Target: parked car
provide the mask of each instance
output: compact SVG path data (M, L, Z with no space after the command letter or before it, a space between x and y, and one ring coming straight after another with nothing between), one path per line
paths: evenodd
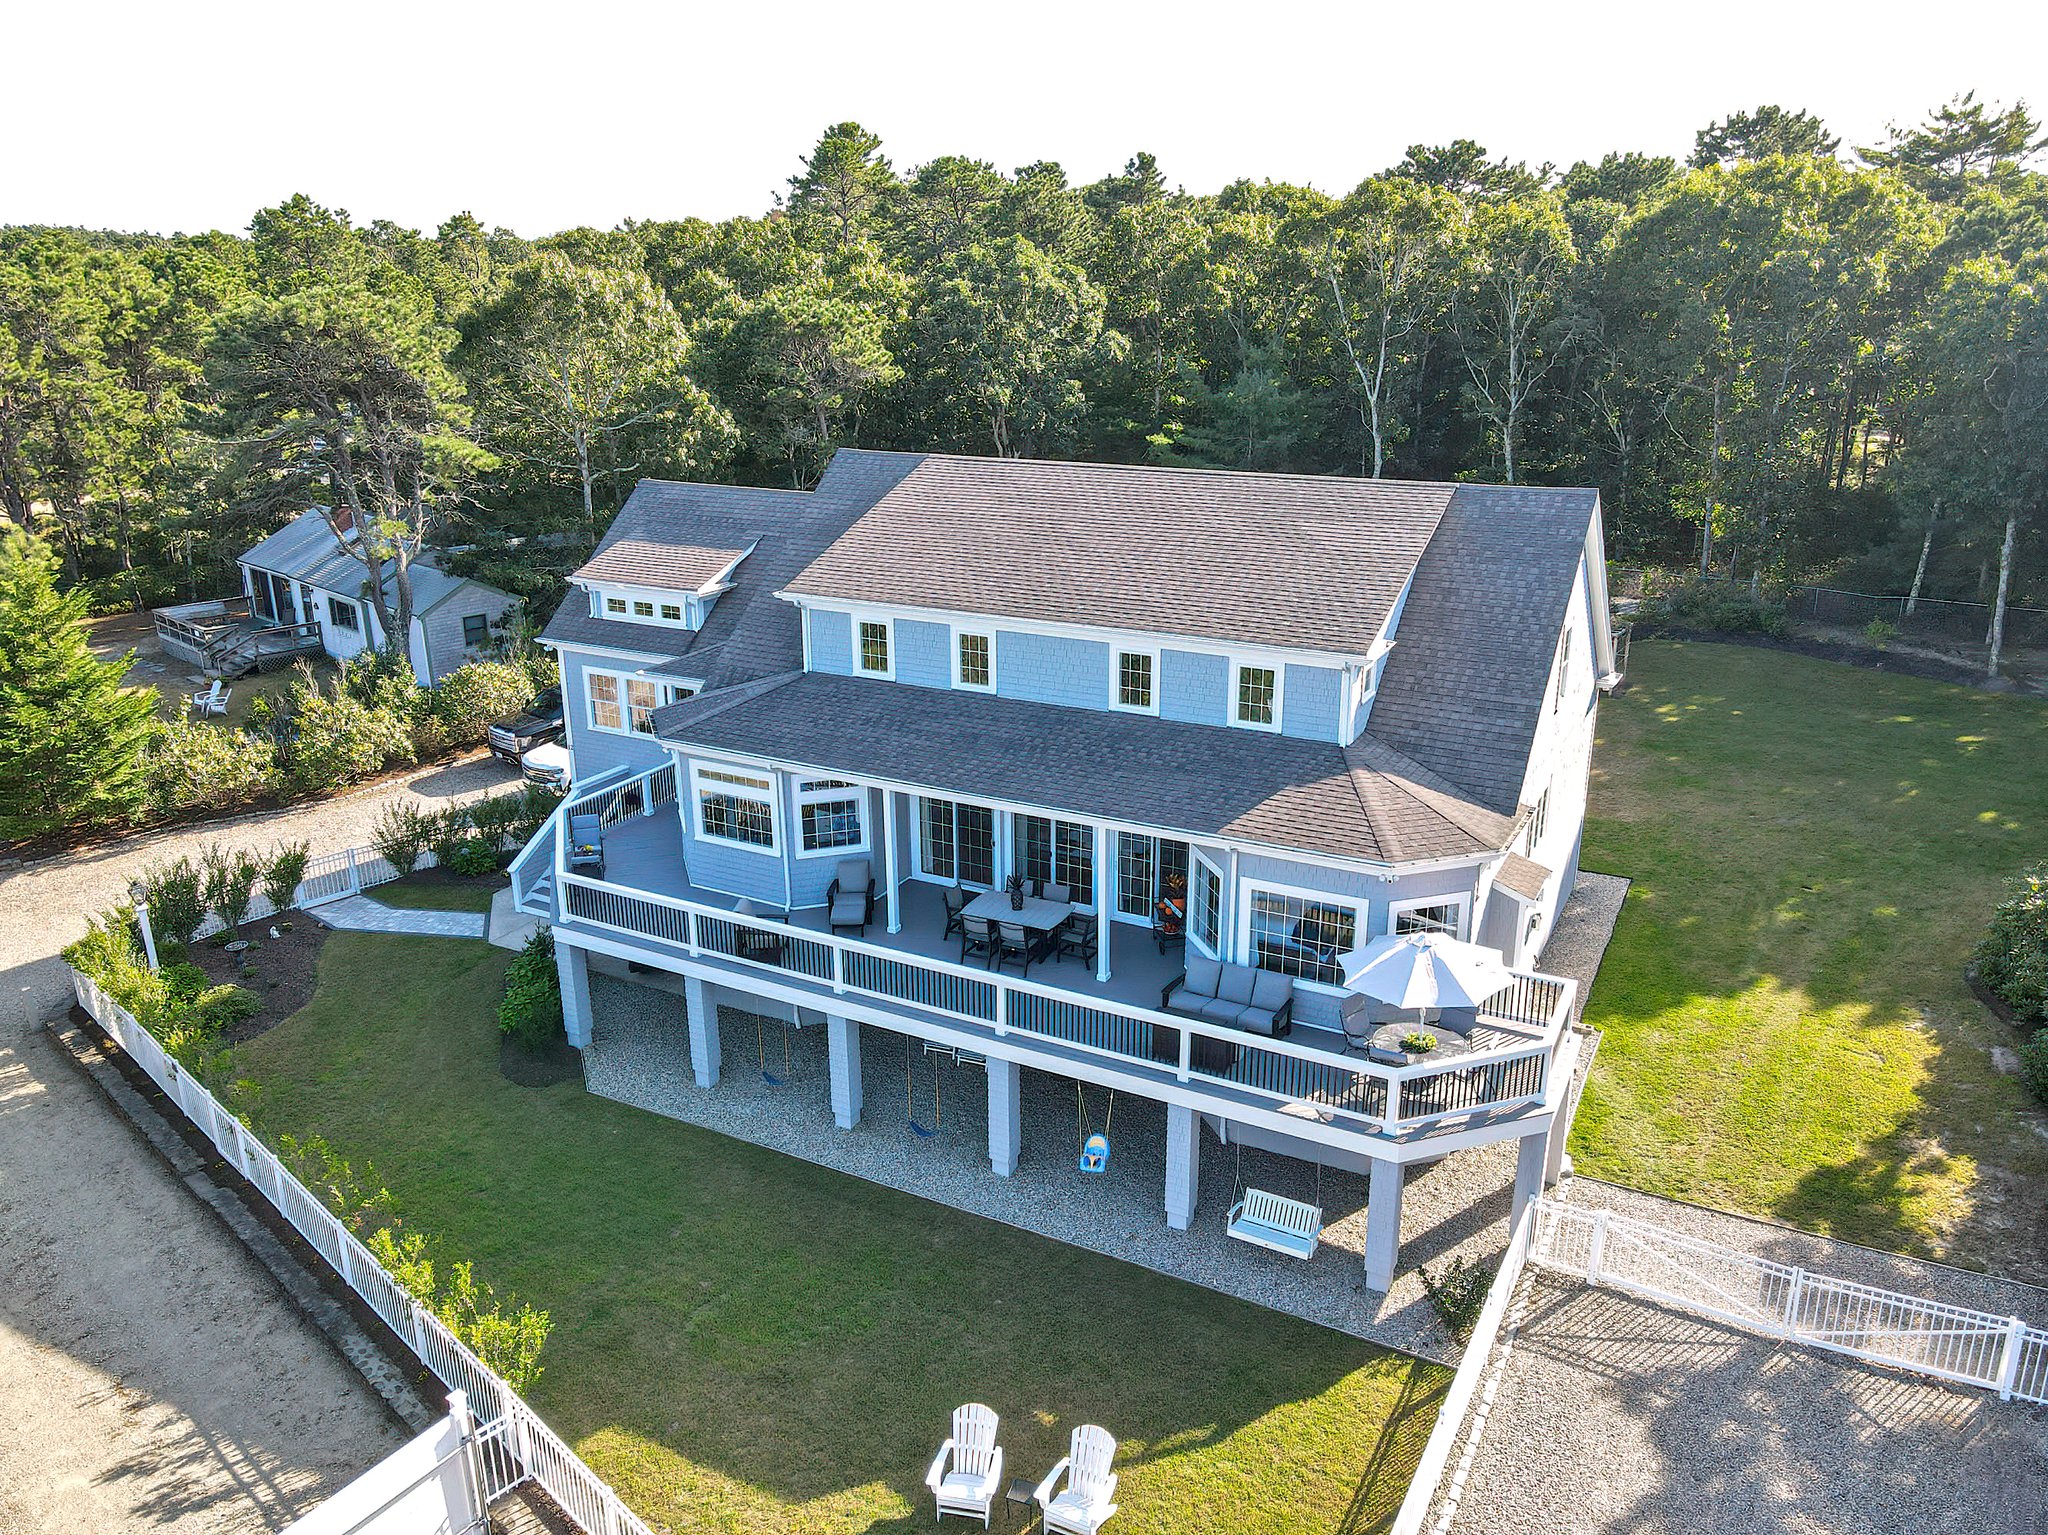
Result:
M521 765L522 775L527 781L561 789L570 787L572 771L571 755L567 747L558 741L551 741L529 748L524 755Z
M487 742L492 753L509 764L523 768L526 754L535 747L561 741L564 731L563 704L559 686L545 689L519 716L491 724L487 730Z

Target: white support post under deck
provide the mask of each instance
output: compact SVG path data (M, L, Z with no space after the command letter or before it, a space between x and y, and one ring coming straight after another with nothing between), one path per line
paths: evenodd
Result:
M693 1076L698 1087L707 1090L717 1084L721 1067L721 1050L719 1026L715 1008L711 1003L709 989L700 978L685 976L685 996Z
M1524 1211L1540 1194L1543 1188L1549 1142L1547 1133L1524 1135L1517 1143L1517 1158L1510 1223L1520 1219Z
M1021 1067L1014 1061L990 1056L986 1062L988 1105L989 1155L993 1171L999 1176L1008 1177L1014 1173L1018 1164L1021 1144L1020 1123L1021 1116L1020 1095Z
M1364 1263L1367 1288L1383 1294L1390 1290L1398 1261L1404 1169L1402 1163L1375 1157L1371 1161Z
M1191 1222L1197 1203L1200 1151L1200 1126L1193 1107L1170 1103L1167 1107L1165 1205L1167 1224L1172 1230L1187 1230Z
M893 936L902 931L899 891L900 872L897 865L896 796L894 789L882 786L883 804L884 872L886 884L886 931Z
M590 1043L592 1022L588 964L586 950L557 940L555 956L562 997L565 1032L569 1044L581 1050Z
M853 1129L859 1120L862 1110L862 1078L859 1024L842 1016L827 1015L827 1029L831 1102L836 1125L842 1129Z
M1095 827L1094 870L1094 901L1096 912L1098 953L1097 962L1097 982L1105 985L1111 978L1112 914L1112 899L1115 875L1110 856L1111 836L1106 824L1098 822Z

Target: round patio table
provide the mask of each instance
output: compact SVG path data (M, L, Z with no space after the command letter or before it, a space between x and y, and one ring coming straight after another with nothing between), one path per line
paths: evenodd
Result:
M1373 1048L1402 1052L1410 1065L1438 1062L1451 1059L1470 1053L1474 1048L1468 1039L1432 1024L1398 1021L1377 1026L1369 1042ZM1416 1031L1434 1036L1438 1042L1434 1050L1418 1053L1406 1050L1401 1041L1405 1036Z

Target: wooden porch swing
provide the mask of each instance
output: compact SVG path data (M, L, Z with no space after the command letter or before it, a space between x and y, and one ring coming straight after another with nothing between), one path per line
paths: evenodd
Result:
M1238 1141L1233 1197L1226 1230L1231 1238L1302 1260L1312 1259L1318 1249L1322 1224L1320 1160L1315 1161L1315 1203L1307 1203L1243 1184L1242 1172L1243 1141Z

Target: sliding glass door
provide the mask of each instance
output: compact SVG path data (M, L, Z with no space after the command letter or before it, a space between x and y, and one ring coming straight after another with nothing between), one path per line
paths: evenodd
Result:
M989 807L933 798L919 798L919 870L925 876L935 880L988 887L994 884L994 813Z

